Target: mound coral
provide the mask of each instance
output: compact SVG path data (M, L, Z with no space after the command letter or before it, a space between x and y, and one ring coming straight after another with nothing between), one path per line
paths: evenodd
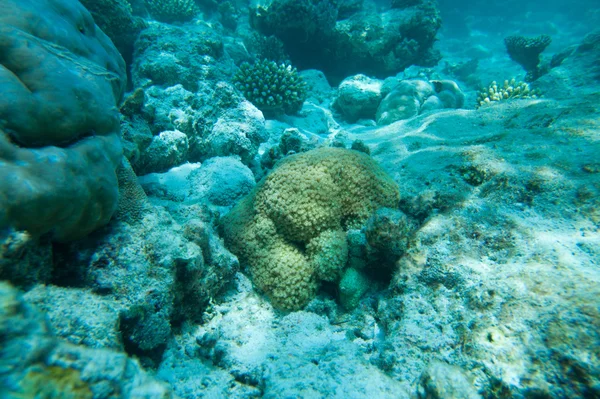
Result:
M298 75L297 70L290 65L283 64L278 64L273 61L261 60L252 65L248 63L243 63L235 75L233 81L236 87L244 94L245 98L262 111L269 113L294 112L300 109L307 95L303 79Z
M224 217L221 224L227 245L248 268L257 287L266 293L276 307L291 310L302 308L316 293L319 281L338 281L346 264L348 256L348 246L346 240L346 230L362 226L374 211L382 207L395 207L399 200L398 186L367 154L339 148L322 148L285 158L257 187Z
M36 234L52 232L54 239L64 241L83 236L100 226L107 223L117 207L118 193L116 170L121 161L122 151L119 136L119 119L117 105L121 98L125 87L126 75L124 61L109 39L95 24L89 12L77 0L3 0L0 4L0 101L0 229L10 227Z

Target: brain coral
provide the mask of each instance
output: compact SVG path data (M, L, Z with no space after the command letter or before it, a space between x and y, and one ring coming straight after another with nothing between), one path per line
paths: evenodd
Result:
M367 154L339 148L322 148L284 158L260 184L222 219L222 229L228 246L247 266L257 287L268 295L276 307L291 310L302 308L315 294L320 280L337 281L346 262L348 247L345 241L345 230L362 226L372 213L380 207L395 207L400 199L397 185Z
M98 227L108 222L117 205L118 196L116 169L120 163L122 152L119 136L119 117L117 105L125 88L126 75L124 61L109 39L95 24L89 12L76 0L2 0L0 4L0 126L0 228L11 227L37 234L52 232L56 240L67 240L83 236Z

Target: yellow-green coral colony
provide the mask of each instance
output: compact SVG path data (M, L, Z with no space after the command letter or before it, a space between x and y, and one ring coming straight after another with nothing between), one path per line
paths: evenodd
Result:
M374 211L381 207L395 207L399 200L399 190L397 185L374 160L364 153L340 148L321 148L285 158L252 192L235 206L223 219L221 224L227 245L250 271L254 284L268 296L275 307L288 310L299 310L315 296L320 282L325 281L337 283L345 270L349 252L346 233L349 228L360 228Z
M294 111L300 108L306 97L305 81L298 75L297 70L290 65L283 64L278 64L273 61L263 60L251 65L248 63L243 63L235 75L233 81L237 89L241 91L247 100L251 102L258 108L263 111L287 112Z
M542 96L539 90L533 89L530 88L529 84L522 82L517 82L514 78L509 81L505 80L502 86L499 86L496 81L491 82L487 88L483 88L479 94L478 94L476 107L478 108L484 105L499 101L514 99L518 99L537 98Z

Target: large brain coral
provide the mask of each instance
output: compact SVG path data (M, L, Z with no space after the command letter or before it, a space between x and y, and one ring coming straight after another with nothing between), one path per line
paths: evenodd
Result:
M222 226L227 245L247 266L257 287L267 294L276 307L292 310L302 308L315 294L320 280L335 281L340 276L347 259L348 246L345 242L345 230L362 226L372 213L380 207L395 207L399 199L398 186L368 155L355 151L337 148L323 148L287 157L246 197L223 218Z
M98 29L88 11L77 0L2 0L0 4L0 134L0 228L12 227L38 234L52 231L55 239L66 240L83 236L109 220L118 203L118 185L115 171L121 160L122 152L119 137L119 120L117 106L124 90L126 77L124 61L107 36Z

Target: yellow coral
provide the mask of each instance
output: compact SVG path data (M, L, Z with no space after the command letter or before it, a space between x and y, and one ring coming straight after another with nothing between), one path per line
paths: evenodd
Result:
M540 90L531 89L528 83L522 82L517 82L514 78L510 81L506 80L500 88L494 80L487 88L483 88L478 94L476 104L476 108L498 101L501 101L511 99L527 99L531 98L534 99L541 96Z
M79 370L54 366L37 366L29 371L24 377L21 383L21 391L15 393L15 397L43 399L91 399L93 395L88 384L82 380Z
M338 279L347 261L347 248L344 229L360 227L375 210L381 207L396 207L399 197L397 184L367 155L356 151L337 148L324 148L288 157L223 219L222 226L227 244L248 268L257 287L266 293L277 307L290 310L302 308L315 294L318 280L334 281Z

